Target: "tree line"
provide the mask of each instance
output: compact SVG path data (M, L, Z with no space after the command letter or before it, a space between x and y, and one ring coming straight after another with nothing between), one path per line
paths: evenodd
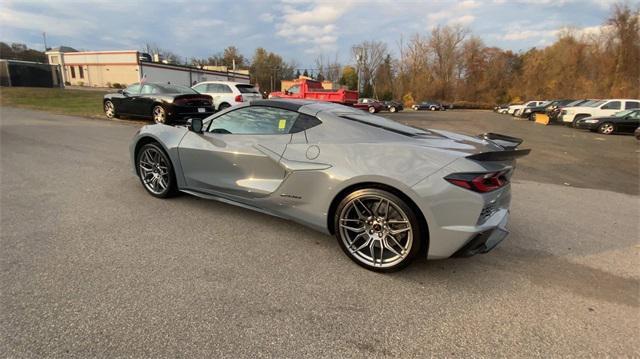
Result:
M627 4L616 4L598 32L586 33L568 28L559 30L555 42L545 48L535 48L519 53L486 45L482 39L460 26L438 26L425 33L417 33L407 38L401 37L397 43L398 51L395 57L386 43L379 41L366 41L352 46L350 64L341 66L337 57L318 56L314 63L315 69L297 69L296 62L287 62L279 55L258 47L250 59L246 58L233 46L207 59L192 59L194 64L217 64L250 69L252 81L265 93L280 89L280 81L303 75L309 75L319 80L328 80L352 90L359 90L362 97L374 97L385 100L400 99L408 105L421 100L437 100L469 107L488 107L498 103L518 102L529 99L576 98L604 98L611 97L640 98L640 8L631 9Z

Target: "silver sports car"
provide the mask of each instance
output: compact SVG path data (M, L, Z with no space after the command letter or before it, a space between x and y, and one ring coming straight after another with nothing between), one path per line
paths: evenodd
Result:
M515 149L523 140L491 133L474 137L443 131L417 129L349 107L330 103L295 100L260 100L221 111L205 119L191 119L186 127L174 127L162 124L143 126L134 137L130 150L135 172L150 195L163 198L182 192L237 205L292 220L336 237L343 251L356 263L370 270L388 272L403 268L418 255L425 255L430 259L472 255L489 251L505 238L510 200L510 179L513 173L516 158L528 154L529 150Z

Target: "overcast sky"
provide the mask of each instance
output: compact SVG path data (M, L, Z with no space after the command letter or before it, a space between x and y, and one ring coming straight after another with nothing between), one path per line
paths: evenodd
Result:
M590 31L597 28L608 17L613 0L547 0L381 1L254 0L216 1L122 1L118 0L82 1L24 1L0 0L0 40L10 42L22 42L35 49L43 49L42 32L47 32L48 47L63 45L86 50L109 50L142 49L145 43L155 43L160 47L169 49L183 57L204 57L221 51L228 45L236 45L246 57L251 57L255 48L260 46L283 55L286 60L294 60L302 67L312 67L313 61L319 53L333 58L337 53L342 63L350 63L350 45L366 40L381 40L386 42L392 52L396 53L401 35L407 38L416 33L426 34L434 25L461 23L490 45L518 51L534 47L542 47L552 42L558 29L569 26Z

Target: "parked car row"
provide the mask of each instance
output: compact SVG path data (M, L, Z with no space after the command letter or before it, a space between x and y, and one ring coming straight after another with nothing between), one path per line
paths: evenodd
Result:
M535 121L538 116L543 114L549 117L549 121L581 129L586 129L606 135L617 133L636 133L640 123L640 100L634 99L559 99L548 101L535 100L520 104L500 105L494 106L494 111Z

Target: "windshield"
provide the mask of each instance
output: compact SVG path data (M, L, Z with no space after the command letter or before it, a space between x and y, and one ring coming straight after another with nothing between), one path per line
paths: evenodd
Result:
M617 112L612 116L619 117L624 117L634 112L636 110L624 110L622 111Z
M185 86L166 84L154 84L157 88L159 93L170 94L178 93L179 94L198 94L198 92L190 88Z
M237 84L236 86L238 90L242 93L246 93L259 94L259 92L254 86L246 84Z

